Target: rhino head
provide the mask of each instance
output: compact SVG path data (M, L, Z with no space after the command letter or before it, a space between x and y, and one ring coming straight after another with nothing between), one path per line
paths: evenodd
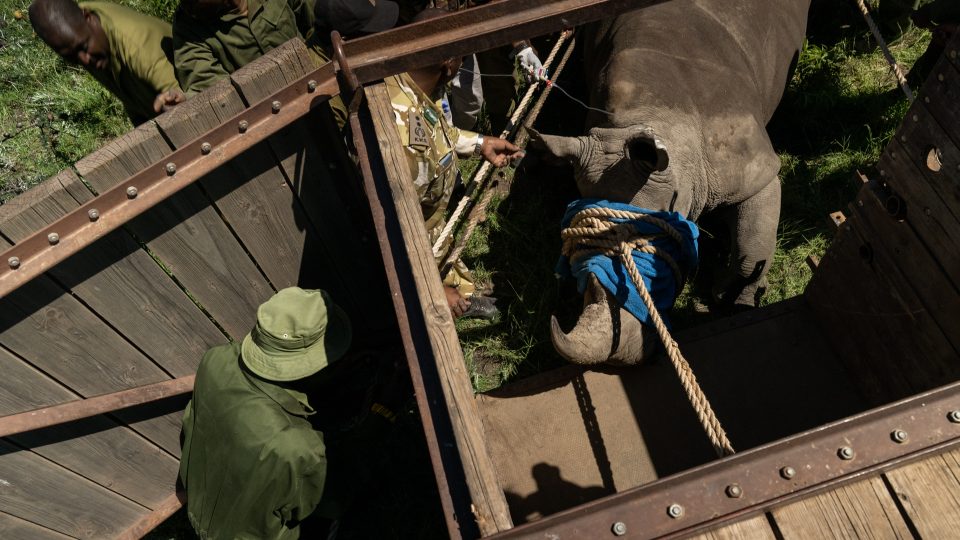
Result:
M673 210L679 195L688 202L689 196L684 197L674 177L667 148L650 127L642 125L620 128L593 127L586 136L565 137L531 133L531 143L549 158L559 159L573 166L578 189L584 198L595 198L628 203L638 207L660 211ZM551 320L551 335L553 344L558 353L572 362L583 364L611 363L616 364L638 364L656 348L656 334L619 305L614 296L591 277L589 285L585 291L583 309L576 325L570 332L564 333L555 317Z

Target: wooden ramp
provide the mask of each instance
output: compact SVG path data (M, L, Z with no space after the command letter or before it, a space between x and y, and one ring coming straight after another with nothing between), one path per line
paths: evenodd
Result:
M206 348L242 338L254 324L256 307L279 289L295 285L325 288L349 312L360 337L389 327L393 322L367 314L391 314L375 246L364 240L364 213L356 210L361 202L349 190L358 183L354 169L326 141L330 124L321 112L307 116L132 222L2 300L0 326L0 414L4 416L192 375ZM0 538L89 538L138 537L180 506L174 494L178 467L180 419L188 395L4 438L0 445ZM314 68L311 56L300 41L292 41L174 110L143 125L0 208L0 246L6 248L215 125ZM374 308L361 314L360 305Z

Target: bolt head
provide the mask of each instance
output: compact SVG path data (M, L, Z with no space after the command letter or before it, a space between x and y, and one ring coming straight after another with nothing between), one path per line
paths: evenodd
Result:
M915 114L913 116L912 114L912 119L914 122L918 122L919 120L919 116Z
M309 92L313 92L317 89L318 85L317 81L313 80L309 80L307 84L308 93Z
M168 175L174 175L176 172L177 168L175 164L176 163L171 162L166 164L165 169Z
M58 244L60 240L59 234L55 232L51 232L53 233L49 233L47 237L49 244L54 245Z
M726 486L725 492L728 497L733 498L740 498L743 493L742 487L734 483Z
M960 424L960 410L953 410L948 413L947 417L950 422Z
M273 101L271 104L271 108L272 112L276 114L277 113L281 110L281 102L279 101Z
M896 429L890 433L891 438L894 442L899 443L903 443L907 441L908 437L907 433L901 429Z
M137 197L138 193L138 189L133 186L131 186L126 189L126 193L128 197L132 199L133 198Z
M938 81L942 82L946 79L945 78L943 74L938 74L937 79L938 77Z
M625 523L617 521L613 524L611 528L612 533L616 536L624 536L627 532L627 528Z
M904 144L907 140L906 136L901 136L900 138L901 142L904 142Z
M203 142L201 145L201 152L204 156L205 155L209 154L212 150L212 146L211 144L207 142Z
M840 458L844 460L852 460L855 456L855 452L851 447L847 446L842 446L844 447L839 448L837 453Z
M787 479L793 479L796 475L796 470L790 466L786 466L780 469L780 474L782 478Z
M952 59L956 59L957 57L957 51L955 50L951 50L949 54L950 58Z
M928 216L929 216L932 214L932 210L928 207L924 209L924 214Z
M11 269L18 269L21 263L19 258L15 256L8 258L8 264Z
M924 97L924 102L929 104L931 101L929 97L927 96Z
M684 514L684 509L681 505L677 504L672 504L667 508L667 513L671 518L676 519L681 518Z
M245 120L241 120L238 125L239 132L241 133L245 133L249 126L249 122Z
M100 215L98 210L96 209L90 209L88 212L88 217L91 221L95 221L99 219Z

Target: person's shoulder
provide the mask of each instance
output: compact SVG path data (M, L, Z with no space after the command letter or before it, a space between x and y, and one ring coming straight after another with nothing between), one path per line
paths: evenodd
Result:
M236 342L213 347L208 350L203 356L199 365L197 375L198 379L212 375L215 376L226 372L239 371L238 360L240 354L241 346L240 342Z

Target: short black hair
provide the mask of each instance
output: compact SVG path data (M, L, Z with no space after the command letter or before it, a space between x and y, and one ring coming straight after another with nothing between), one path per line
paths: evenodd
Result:
M74 0L34 0L29 7L28 11L31 24L39 37L49 44L54 36L72 35L77 28L86 23L83 11Z

